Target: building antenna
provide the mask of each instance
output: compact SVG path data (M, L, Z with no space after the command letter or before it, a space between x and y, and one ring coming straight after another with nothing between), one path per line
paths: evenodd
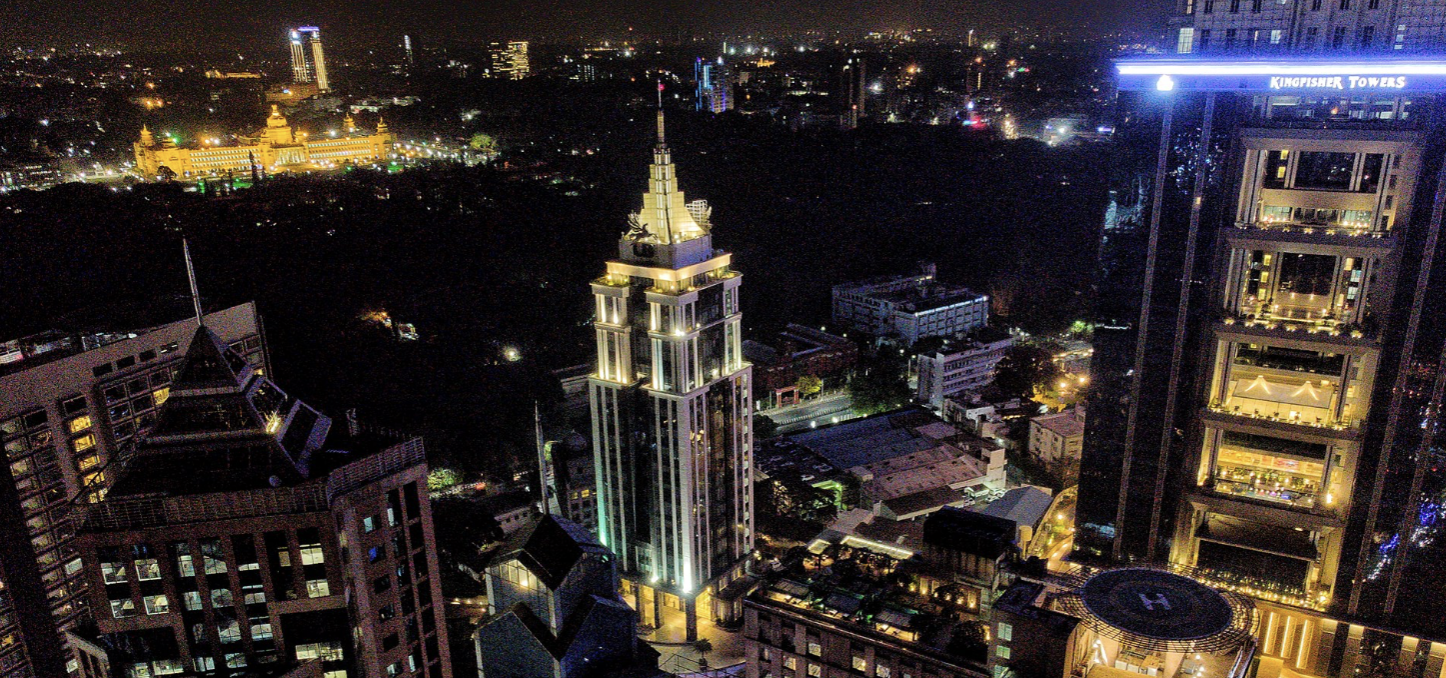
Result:
M199 328L204 326L202 306L193 265L189 250L188 240L183 237L183 249L192 300L197 322Z
M665 143L664 126L663 96L664 86L660 79L657 83L658 94L657 127L658 144L661 146Z

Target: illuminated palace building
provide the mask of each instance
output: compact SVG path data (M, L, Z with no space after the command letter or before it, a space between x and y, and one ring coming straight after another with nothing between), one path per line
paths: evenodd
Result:
M751 366L742 361L738 294L742 276L730 269L731 254L713 249L706 202L685 203L663 135L662 110L658 112L658 139L642 211L631 217L629 230L621 237L618 259L608 262L606 274L591 285L596 301L597 370L589 380L597 486L599 539L618 556L625 594L636 606L644 624L666 626L665 608L684 612L688 638L694 638L699 608L711 619L733 620L741 613L741 596L727 586L739 578L752 548L750 385Z
M258 171L272 172L329 168L350 163L370 163L385 160L390 154L397 138L380 118L373 133L364 133L350 116L345 117L343 132L312 136L292 128L274 105L265 127L249 137L240 137L236 145L208 145L181 146L168 136L158 139L146 126L142 128L139 141L134 144L137 171L148 180L163 176L187 177Z
M1386 665L1403 676L1439 676L1446 656L1446 579L1442 508L1446 495L1446 431L1440 418L1446 387L1446 250L1441 233L1446 145L1446 60L1395 49L1333 58L1191 56L1118 61L1119 151L1115 194L1136 196L1105 226L1094 375L1078 502L1077 560L1169 563L1213 584L1256 597L1261 614L1258 641L1264 671L1338 677ZM1374 0L1329 0L1336 23L1358 27L1377 12ZM1235 7L1235 0L1193 5L1196 19ZM1311 12L1310 0L1294 5L1269 2L1270 11ZM1312 45L1304 33L1281 37L1287 47ZM1411 26L1393 44L1411 46Z

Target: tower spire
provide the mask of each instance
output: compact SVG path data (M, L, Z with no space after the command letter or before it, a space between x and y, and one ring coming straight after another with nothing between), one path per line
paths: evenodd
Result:
M660 79L657 84L658 94L657 121L657 142L660 147L665 145L664 123L663 96L664 86Z
M183 251L193 304L197 322L199 327L204 326L203 312L196 278L189 250L188 240L183 237Z

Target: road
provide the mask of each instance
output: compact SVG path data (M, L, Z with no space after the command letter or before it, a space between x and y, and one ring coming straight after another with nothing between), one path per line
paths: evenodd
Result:
M825 425L839 421L855 418L851 408L851 401L846 391L840 391L801 404L767 410L759 413L770 417L778 426L778 434L795 433L809 429L814 425Z

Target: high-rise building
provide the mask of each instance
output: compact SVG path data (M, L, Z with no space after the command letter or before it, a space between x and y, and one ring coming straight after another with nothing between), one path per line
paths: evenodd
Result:
M410 675L443 678L451 673L426 480L427 470L421 439L367 434L353 421L342 427L278 387L204 326L193 326L189 347L152 428L115 471L115 480L104 500L85 507L76 542L93 622L71 631L87 665L108 664L115 676L171 675L232 676L276 673L312 661L320 662L319 675L337 678Z
M1337 677L1376 669L1439 673L1446 627L1437 602L1446 591L1438 517L1446 494L1446 465L1440 453L1446 336L1442 224L1446 60L1377 58L1187 57L1120 61L1115 193L1139 204L1116 206L1104 232L1090 402L1078 497L1075 557L1094 560L1161 563L1190 570L1198 578L1254 596L1261 611L1260 652L1302 674ZM1354 17L1409 16L1427 4L1337 0L1320 10ZM1260 3L1200 0L1191 17L1266 11ZM1268 5L1310 15L1320 3Z
M415 65L412 40L409 34L404 34L403 39L403 46L406 65L410 68Z
M720 56L714 62L699 58L695 59L695 80L697 85L696 100L696 110L720 113L734 109L733 82L731 70Z
M315 83L318 90L324 92L329 90L327 71L319 28L312 26L303 26L289 31L293 80L298 83Z
M1176 12L1171 21L1175 51L1179 53L1217 53L1224 52L1337 54L1347 52L1360 54L1419 53L1439 50L1446 41L1446 24L1440 4L1429 0L1177 0Z
M731 254L713 248L707 208L685 202L665 138L661 105L658 112L658 137L643 205L620 240L618 257L591 286L596 302L597 370L589 379L595 465L597 470L598 536L618 557L625 593L633 596L644 623L658 624L663 607L683 610L689 638L694 637L699 604L710 618L729 618L742 612L738 601L724 600L721 591L742 573L753 546L751 487L751 368L741 356L740 274L731 269Z
M0 440L8 463L0 472L0 571L0 609L8 608L0 619L0 674L52 676L67 672L63 632L75 627L86 609L81 561L73 543L76 526L74 508L104 498L117 460L133 445L137 435L155 425L158 408L166 401L195 323L190 320L141 329L73 334L54 332L0 344ZM206 321L223 343L259 372L270 371L255 305L248 303L206 315Z
M529 43L526 41L511 41L506 43L493 43L490 50L491 60L491 71L492 77L506 79L519 80L530 76Z

